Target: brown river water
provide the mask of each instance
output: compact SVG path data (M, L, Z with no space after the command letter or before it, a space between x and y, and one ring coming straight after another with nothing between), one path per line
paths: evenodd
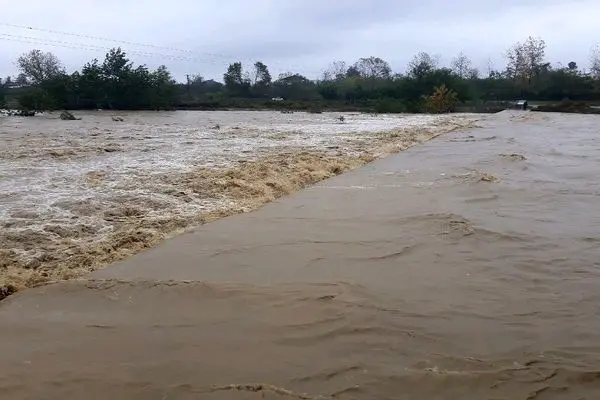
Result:
M507 112L480 119L478 128L456 131L321 183L258 210L208 224L83 279L24 291L0 302L0 391L9 399L262 399L541 399L600 399L600 138L597 116Z
M481 117L467 114L445 116L411 115L321 114L266 112L140 112L118 113L122 120L113 121L114 112L77 112L80 121L61 121L56 113L32 118L0 118L0 300L3 286L30 287L44 282L76 277L155 245L165 239L212 219L254 209L267 202L391 152L396 152L440 134L469 124Z

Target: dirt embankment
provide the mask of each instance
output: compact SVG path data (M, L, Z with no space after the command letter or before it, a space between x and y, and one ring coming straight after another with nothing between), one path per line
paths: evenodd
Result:
M580 101L573 101L567 100L558 103L547 105L542 105L532 108L532 111L543 112L556 112L567 113L590 114L600 114L600 108L594 107L586 102Z

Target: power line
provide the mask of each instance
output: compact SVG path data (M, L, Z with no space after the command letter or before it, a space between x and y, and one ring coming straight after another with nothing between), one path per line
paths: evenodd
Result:
M30 26L19 25L5 22L0 22L0 26L4 26L14 28L50 33L54 34L78 37L82 38L95 40L106 41L130 45L144 47L149 47L159 49L168 50L186 53L194 53L190 51L166 46L162 46L143 43L134 42L125 40L120 40L102 37L98 36L86 35L43 28L38 28Z
M184 59L192 61L204 59L199 57L207 57L221 58L226 59L228 63L234 60L241 60L253 62L252 58L244 57L237 57L230 55L215 53L202 53L173 47L156 45L146 43L136 42L125 40L114 39L105 37L89 35L50 29L9 23L0 21L0 26L42 32L57 35L61 35L101 41L111 42L133 46L145 47L172 51L185 54L189 57ZM289 69L308 74L319 74L323 71L310 70L306 70L302 68L289 68L292 66L283 66L279 63L275 62L270 62L271 65L275 65L278 69L284 70ZM130 50L127 52L133 54Z
M68 42L49 39L45 39L28 36L5 34L0 32L0 40L35 44L39 44L51 46L68 48L80 50L100 51L104 52L110 50L110 48L88 44ZM154 57L165 58L174 60L202 62L216 64L213 60L202 59L197 57L187 57L151 52L144 52L136 50L128 50L127 53L146 57Z
M116 43L157 49L168 50L180 53L176 55L127 49L126 53L147 58L162 58L170 60L179 61L197 62L215 65L222 65L226 62L231 62L241 60L248 61L253 63L253 59L246 57L236 57L222 54L212 53L201 53L177 48L123 40L114 39L98 36L87 35L43 28L14 24L0 21L0 26L22 29L47 33L81 38L90 40L97 40ZM78 50L95 51L107 51L111 48L85 43L76 43L60 40L55 40L30 36L1 33L0 40L49 46L66 48ZM271 61L269 64L276 69L286 71L293 71L308 75L318 75L323 71L309 70L302 68L296 68L291 65L285 66L278 62ZM215 60L208 60L207 57L218 58L222 58L225 60L221 62Z

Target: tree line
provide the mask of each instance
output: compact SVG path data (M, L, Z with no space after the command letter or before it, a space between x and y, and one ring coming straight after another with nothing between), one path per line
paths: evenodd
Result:
M21 107L28 110L69 109L94 109L99 108L122 109L158 109L171 107L176 94L176 83L165 65L151 71L144 65L135 66L127 57L125 52L118 48L109 51L102 63L95 59L87 63L78 71L68 74L59 59L53 53L45 53L39 50L33 50L18 58L17 63L20 73L16 79L6 78L4 86L19 89L17 99ZM11 92L5 89L5 93Z
M575 61L554 65L546 60L546 44L542 38L529 37L524 41L513 44L505 53L506 67L502 70L489 69L483 73L472 66L471 60L462 53L455 57L449 65L441 65L436 57L424 52L415 55L404 73L394 73L388 62L378 57L361 58L353 64L347 64L343 61L332 62L318 79L312 80L298 73L288 72L273 78L267 65L259 60L247 69L240 61L230 64L224 74L222 82L206 80L200 75L187 76L186 82L176 82L165 65L151 71L146 65L134 65L121 48L111 49L101 63L96 59L87 63L78 71L68 74L55 54L34 50L19 57L17 63L20 74L15 78L6 78L0 88L0 99L13 95L24 110L65 109L172 109L179 108L198 109L247 108L336 109L366 110L380 112L452 112L463 103L473 106L518 99L558 101L567 98L573 100L600 101L600 50L597 46L591 53L589 70L582 70Z

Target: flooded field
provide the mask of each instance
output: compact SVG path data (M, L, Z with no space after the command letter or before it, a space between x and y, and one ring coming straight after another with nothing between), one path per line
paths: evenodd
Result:
M384 155L401 150L441 133L472 125L481 116L465 115L441 116L400 116L345 114L320 114L264 112L139 112L131 113L87 112L77 114L81 121L60 121L57 114L30 118L0 117L0 286L12 285L18 288L52 280L74 277L157 244L165 238L216 218L253 209L276 198ZM124 121L113 121L118 114Z

